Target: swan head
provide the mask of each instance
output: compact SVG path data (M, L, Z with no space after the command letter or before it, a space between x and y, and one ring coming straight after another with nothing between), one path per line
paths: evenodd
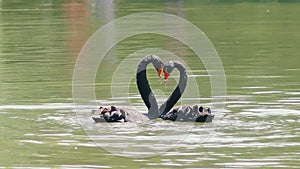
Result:
M152 60L152 63L155 68L157 71L159 78L163 77L162 76L164 64L163 62L158 56L154 55L150 55L149 57L151 57L148 59Z
M174 62L172 61L168 61L164 66L164 68L163 69L165 82L169 79L170 73L174 70L175 66L174 68Z
M142 71L146 71L146 69L149 63L153 63L152 64L156 70L160 79L162 76L164 64L162 60L158 56L154 55L150 54L152 55L148 55L143 58L140 62L138 66L137 73L141 72Z

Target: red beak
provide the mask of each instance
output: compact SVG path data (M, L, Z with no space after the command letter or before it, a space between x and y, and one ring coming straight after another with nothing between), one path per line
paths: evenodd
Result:
M169 76L169 72L165 71L164 72L164 76L165 82L168 80Z
M162 76L163 68L162 67L158 69L158 75L160 79Z

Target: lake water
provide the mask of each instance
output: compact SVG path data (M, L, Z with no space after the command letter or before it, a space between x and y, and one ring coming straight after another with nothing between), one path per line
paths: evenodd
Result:
M46 0L38 1L0 0L0 130L1 136L0 167L31 167L88 168L207 168L298 168L300 164L300 77L299 57L300 49L300 17L299 13L300 5L297 1L227 1L223 0L203 1L127 1L98 1L90 0L67 1L54 1ZM116 45L108 52L99 66L95 80L95 99L93 103L74 108L72 90L73 70L81 48L92 34L110 21L136 12L162 12L179 16L191 22L202 30L214 46L223 64L226 81L226 100L224 109L216 109L217 105L211 103L212 99L210 76L204 65L187 45L169 37L153 34L142 34L127 38ZM96 124L90 119L77 119L78 112L88 114L97 106L114 104L132 107L142 112L147 111L136 89L134 75L123 71L115 72L123 64L132 63L128 70L136 70L135 54L144 53L152 49L162 49L162 56L167 50L178 56L189 68L188 72L194 84L198 85L196 96L193 89L188 89L181 102L189 104L198 103L211 107L216 115L216 120L210 124L182 123L156 120L143 124ZM167 84L157 78L154 70L149 69L149 79L160 104L173 91L179 72L175 72ZM120 81L113 81L114 76L129 78L129 83L125 84ZM125 93L111 91L112 86L118 89L126 88Z

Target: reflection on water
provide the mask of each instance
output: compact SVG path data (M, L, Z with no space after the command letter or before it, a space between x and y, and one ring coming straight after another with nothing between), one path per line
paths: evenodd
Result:
M284 3L276 1L270 2L234 3L230 1L158 1L153 2L105 1L6 1L0 1L0 130L1 134L0 167L31 167L92 168L118 168L122 167L141 168L169 168L173 167L186 168L299 168L300 111L299 63L299 4L294 2ZM225 110L213 110L224 115L221 120L205 125L201 124L181 123L156 120L143 124L110 124L94 124L91 118L86 121L92 129L96 129L95 135L96 141L92 141L82 129L74 111L71 95L73 67L81 47L91 34L101 26L114 19L131 13L144 11L155 11L168 12L185 18L201 28L211 40L221 57L226 73L228 92ZM163 48L176 54L190 67L199 86L200 98L194 99L209 106L211 99L209 78L204 66L196 60L193 52L180 42L164 37L151 35L128 38L110 51L99 69L96 81L97 103L107 105L113 103L110 92L112 72L124 58L138 50L151 47ZM134 103L136 109L144 112L145 108L132 81L129 91L130 101ZM154 82L156 74L152 72L148 77L157 91L167 91L163 95L168 95L176 84L172 79L167 88L159 83ZM92 106L81 106L80 111L90 113ZM117 98L118 103L122 104L122 98ZM193 100L187 96L184 100ZM174 143L179 137L181 141ZM121 157L125 155L132 158Z

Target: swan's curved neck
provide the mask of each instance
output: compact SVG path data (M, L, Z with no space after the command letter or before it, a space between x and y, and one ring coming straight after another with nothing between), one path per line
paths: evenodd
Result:
M182 94L185 89L187 82L188 77L187 74L185 66L181 63L179 62L174 62L174 67L178 69L180 73L180 78L179 82L177 86L181 86L182 92Z
M150 87L149 83L147 79L147 70L146 72L147 67L149 64L154 62L156 58L155 58L151 55L149 56L144 58L139 64L137 69L136 80L138 88L138 89L143 100L148 109L148 115L150 119L154 119L159 117L158 105L155 97Z
M175 105L182 95L185 89L187 84L187 80L188 78L185 66L181 63L176 61L174 61L174 67L178 69L180 73L180 76L178 84L175 89L171 95L167 100L159 109L160 114L163 115L164 115L171 110L174 105Z

